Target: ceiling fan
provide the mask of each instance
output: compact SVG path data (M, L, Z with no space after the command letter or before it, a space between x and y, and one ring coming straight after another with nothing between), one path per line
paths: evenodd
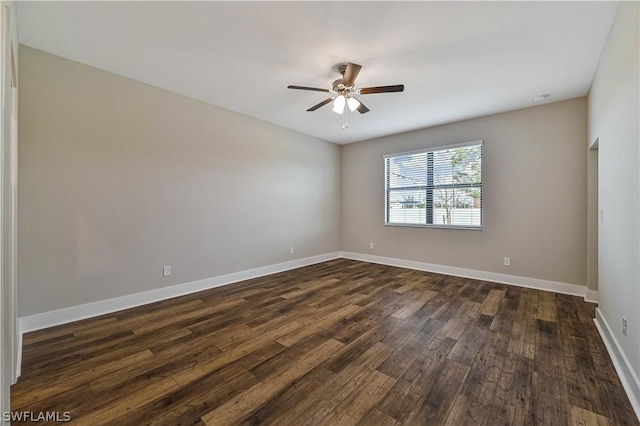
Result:
M360 100L356 98L356 95L363 95L379 93L402 92L404 89L404 84L362 88L356 88L355 81L362 67L353 63L339 64L337 70L343 76L332 83L332 89L327 89L303 86L289 85L287 89L293 89L323 92L332 94L332 96L306 110L310 112L315 111L323 106L333 102L333 111L339 114L343 114L343 130L348 127L347 118L348 111L353 112L357 110L361 115L370 111Z

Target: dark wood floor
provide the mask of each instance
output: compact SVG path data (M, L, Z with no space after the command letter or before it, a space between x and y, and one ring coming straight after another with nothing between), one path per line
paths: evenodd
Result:
M12 389L12 410L69 412L74 424L99 425L277 424L282 425L639 425L592 320L595 306L577 297L341 259L28 334L24 338L22 377Z

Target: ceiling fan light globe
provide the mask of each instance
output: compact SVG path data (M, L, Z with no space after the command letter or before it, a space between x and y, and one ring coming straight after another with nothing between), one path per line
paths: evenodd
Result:
M347 104L351 112L353 112L360 106L360 102L357 99L350 97L347 100Z
M344 112L346 101L345 97L342 95L340 95L335 98L334 102L333 111L336 113L341 114Z

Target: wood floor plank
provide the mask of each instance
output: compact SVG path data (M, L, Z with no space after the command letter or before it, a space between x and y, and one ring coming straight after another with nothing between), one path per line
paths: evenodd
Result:
M344 345L341 342L331 339L309 353L295 364L285 371L280 374L276 374L271 380L262 382L248 389L236 397L230 400L208 413L202 416L202 420L207 426L216 425L227 425L239 420L245 412L252 412L296 379L302 377L330 356L332 352Z
M234 347L218 356L179 372L173 375L174 379L182 386L192 381L196 380L237 359L258 349L266 344L276 341L280 337L303 326L299 323L293 322L283 325L282 327L275 329L235 347Z
M571 406L570 409L571 426L610 426L611 424L607 418L603 416L576 406Z
M437 335L426 347L392 388L386 396L381 401L378 408L386 414L403 423L412 412L417 409L424 392L443 368L447 360L447 356L455 344L456 340Z
M175 326L176 323L185 322L185 326L191 320L197 319L210 314L216 313L218 310L218 306L208 306L203 308L173 316L155 320L138 327L133 327L132 330L136 335L140 335L158 330L170 326Z
M179 389L179 385L170 377L158 382L154 382L145 388L133 394L127 395L127 398L121 398L110 404L89 414L73 419L74 425L84 425L93 426L97 424L107 424L117 422L118 418L141 406L145 405L168 394L173 391Z
M136 348L126 345L135 341L135 335L130 331L124 331L93 340L84 340L80 345L75 345L70 343L68 348L51 348L51 350L43 351L32 356L25 357L23 360L28 367L23 368L23 373L35 377L42 372L46 374L53 365L58 371L70 369L78 369L82 363L89 358L93 359L102 355L108 357L112 355L114 351L118 351L118 355L124 352L135 352ZM127 347L127 350L122 351L122 347ZM144 346L137 346L138 348L145 349ZM42 356L45 352L48 356Z
M514 324L509 346L509 350L526 357L534 359L535 355L536 339L536 325L538 301L540 292L536 292L527 289L522 292L517 312L516 320Z
M173 426L182 425L204 424L199 417L260 382L252 374L233 365L228 365L198 380L187 385L141 409L135 410L119 419L119 425L143 425L147 424ZM163 414L150 416L149 413L161 413Z
M477 321L471 324L467 328L467 332L463 334L458 340L447 357L451 359L465 365L471 366L483 343L489 331L493 318L485 315L479 315Z
M556 296L554 293L544 291L540 293L539 301L538 306L537 318L548 322L557 323L557 305L555 300Z
M558 328L563 350L563 368L566 380L568 402L573 406L577 406L598 414L611 416L600 385L595 375L595 368L585 338L573 335L578 327L579 317L573 303L565 303L558 310Z
M418 357L424 349L425 345L428 345L435 336L440 332L444 325L444 322L429 318L417 332L411 336L400 346L393 353L378 369L389 376L398 379L402 376L409 367Z
M495 316L505 295L506 291L505 290L491 289L489 294L486 298L482 303L481 312L484 315L491 316Z
M410 317L421 308L430 300L434 298L437 294L437 292L429 290L425 290L416 301L410 303L404 306L397 311L392 314L393 317L401 319L406 319Z
M363 382L361 386L353 392L345 399L320 422L319 425L331 425L338 424L347 426L357 424L359 421L391 388L395 384L396 380L376 370L374 370Z
M153 354L148 349L117 360L104 363L98 361L97 366L91 369L82 370L75 374L67 377L63 375L52 375L52 379L39 381L38 385L29 386L25 386L23 382L16 386L11 396L12 404L12 409L21 409L26 407L30 404L43 400L86 383L89 383L93 378L114 372L130 364L135 364L141 360L153 358Z
M289 347L306 337L314 334L331 327L343 318L351 315L361 310L362 307L355 305L347 305L333 312L328 313L309 324L305 327L285 336L281 337L277 341L285 346Z
M316 389L297 405L277 419L274 424L283 425L297 424L295 425L314 424L321 420L327 415L342 401L346 398L356 389L360 387L366 377L388 358L392 350L387 346L378 342L358 358L357 362L351 363L338 373L333 376L322 385Z
M373 425L380 426L397 426L401 424L391 417L385 414L377 408L373 408L362 417L356 426L369 426Z
M536 344L535 370L536 384L535 388L536 414L537 422L541 424L569 424L569 407L566 389L566 377L563 373L563 349L560 344L560 337L557 323L537 319L538 329Z
M248 371L259 379L263 380L278 372L287 370L301 358L319 346L325 343L330 337L325 333L321 333L311 335L299 341L277 354L251 367Z
M534 413L532 407L534 397L533 392L534 361L527 357L511 352L507 352L503 361L502 369L496 389L492 412L493 418L499 418L504 419L504 424L515 425L535 424L534 419ZM496 417L495 413L504 417Z
M457 312L446 323L442 331L446 336L456 340L460 339L468 329L470 323L472 323L479 317L482 307L482 305L478 303L469 301L464 301Z
M507 351L508 342L498 338L496 333L489 333L473 362L468 376L460 390L450 417L448 420L449 424L487 424L492 418L493 407L497 406L494 399L497 393L497 389Z
M216 347L211 347L203 350L184 351L178 354L168 355L163 354L159 355L154 355L153 359L144 359L134 363L131 363L119 369L116 374L109 374L98 377L90 382L91 389L95 392L116 392L122 387L127 386L130 382L142 377L160 376L165 377L172 375L176 372L195 367L199 364L215 357L219 357L221 353Z
M495 331L499 337L510 341L512 338L512 333L517 316L520 297L519 291L511 291L505 292L505 296L502 299L497 309L490 327L490 330Z
M452 408L453 402L469 371L469 367L460 364L454 361L446 360L437 371L425 378L420 387L420 392L421 396L418 400L416 407L411 411L405 422L407 424L444 424Z
M358 338L347 344L339 351L334 354L329 360L324 363L325 368L338 373L348 366L375 345L382 342L384 338L395 331L399 326L398 319L392 318L395 321L390 321L384 324L379 324L362 333Z
M338 280L336 279L322 279L311 283L307 283L292 291L286 293L280 296L286 299L291 299L313 292L317 291L322 288L327 286L331 286L335 285Z
M640 425L593 321L595 306L578 297L345 259L333 260L27 334L23 337L23 374L12 388L12 409L31 412L69 411L73 424L108 425L258 425L453 425Z
M27 352L37 343L51 339L59 336L77 333L87 329L94 329L102 325L115 323L119 320L114 316L109 317L103 317L87 319L88 320L74 322L32 332L25 334L23 338L23 351Z
M238 424L269 424L274 422L282 413L290 411L304 400L310 394L315 390L334 377L334 373L322 367L317 367L307 374L292 383L256 411L247 415Z

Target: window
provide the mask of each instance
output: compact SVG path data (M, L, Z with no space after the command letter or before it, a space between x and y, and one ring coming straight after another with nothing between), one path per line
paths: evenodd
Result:
M482 140L468 143L389 155L384 156L385 168L385 204L386 212L385 221L386 225L426 226L456 228L482 229Z

